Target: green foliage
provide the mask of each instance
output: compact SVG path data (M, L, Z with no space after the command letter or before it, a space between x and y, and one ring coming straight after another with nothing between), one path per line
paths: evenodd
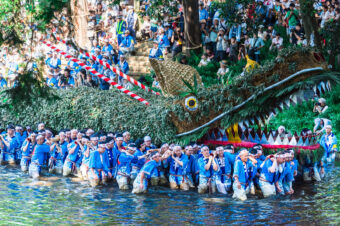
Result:
M290 108L278 114L275 118L270 121L268 125L270 129L277 129L281 125L285 126L288 129L293 132L300 132L304 128L314 128L314 119L318 116L313 111L314 101L308 101L298 105ZM327 93L323 96L326 99L328 108L324 114L320 116L331 120L332 122L333 131L336 135L340 136L340 85L336 85L331 92Z
M188 65L189 65L195 68L200 75L203 83L205 87L209 87L212 85L218 84L217 74L216 74L219 68L219 63L217 62L211 62L207 65L206 66L198 67L198 65L201 59L202 54L197 54L193 51L192 50L190 56L188 59ZM175 59L178 63L180 61L181 57L185 56L182 54L178 54Z
M19 74L18 79L18 85L15 87L1 91L1 99L0 108L9 109L16 115L20 114L22 109L29 105L34 105L39 108L41 103L35 100L39 98L42 98L49 102L50 102L58 98L52 93L50 88L45 86L41 81L40 83L41 77L39 81L32 72L27 72L23 74Z
M210 11L213 12L219 10L221 15L224 17L229 24L240 24L245 21L243 19L243 14L239 13L237 8L241 5L244 9L245 7L253 2L252 0L229 0L224 2L212 1L212 2L210 6Z
M30 25L35 24L40 30L45 30L47 25L54 16L54 12L59 11L69 3L69 0L30 0L26 1L16 0L0 0L0 27L1 31L0 40L0 45L4 43L12 45L22 44L26 39L26 35L31 28Z
M219 67L219 63L215 62L210 62L208 65L200 67L196 66L194 67L198 72L200 75L202 79L203 84L207 87L218 83L217 74L216 74Z
M246 60L242 59L244 60L236 61L238 62L231 64L232 65L228 66L229 72L227 73L226 74L223 80L226 81L230 82L228 83L233 83L234 78L242 73L243 69L244 68L246 64Z
M178 8L176 2L167 0L158 0L154 1L150 1L149 3L149 6L146 11L142 11L139 13L141 16L145 16L146 15L151 17L149 18L153 18L158 20L159 21L165 20L164 19L164 14L166 13L171 17L172 17L176 16L178 12ZM120 1L116 1L114 2L118 2Z
M182 78L182 80L184 84L189 90L185 92L180 93L179 95L182 97L184 97L188 95L195 95L196 97L198 90L197 76L195 74L194 76L194 84L193 86L187 81Z

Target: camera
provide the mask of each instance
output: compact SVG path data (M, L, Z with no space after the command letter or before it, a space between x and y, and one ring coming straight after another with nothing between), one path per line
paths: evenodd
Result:
M27 138L27 141L30 142L31 142L31 138Z
M77 141L73 142L76 144L74 145L78 145L78 142Z
M315 106L321 106L321 105L318 101L317 103L316 101Z

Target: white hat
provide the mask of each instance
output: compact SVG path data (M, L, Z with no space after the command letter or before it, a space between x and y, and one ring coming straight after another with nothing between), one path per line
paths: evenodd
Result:
M151 141L151 137L149 136L145 136L144 138L144 142Z

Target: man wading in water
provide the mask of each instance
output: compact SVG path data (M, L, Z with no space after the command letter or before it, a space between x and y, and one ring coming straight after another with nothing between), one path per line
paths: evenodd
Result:
M219 167L214 155L209 153L209 149L206 145L201 149L201 153L204 155L198 160L199 174L199 178L198 193L205 193L209 190L212 194L216 192L216 185L215 181L214 174L219 171Z
M10 164L15 164L15 155L16 149L20 147L20 144L14 134L14 126L10 125L7 128L7 134L3 136L4 135L0 135L0 138L2 142L0 142L0 147L2 151L0 159L0 162L3 164L9 163Z
M239 199L243 201L247 199L247 195L250 191L250 187L249 185L256 173L254 166L257 162L256 160L249 156L249 151L248 153L247 149L242 149L239 154L235 162L234 167L233 180L234 178L233 188L234 192L233 197Z

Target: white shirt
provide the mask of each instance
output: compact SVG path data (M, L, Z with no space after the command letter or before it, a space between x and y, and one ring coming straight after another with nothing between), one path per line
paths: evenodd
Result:
M210 61L209 57L208 59L201 59L199 63L199 67L203 66L207 66Z
M277 47L281 47L283 43L283 38L281 37L278 38L276 37L272 39L272 44L276 46Z
M229 68L219 68L217 72L218 75L225 75L228 71L229 73Z

